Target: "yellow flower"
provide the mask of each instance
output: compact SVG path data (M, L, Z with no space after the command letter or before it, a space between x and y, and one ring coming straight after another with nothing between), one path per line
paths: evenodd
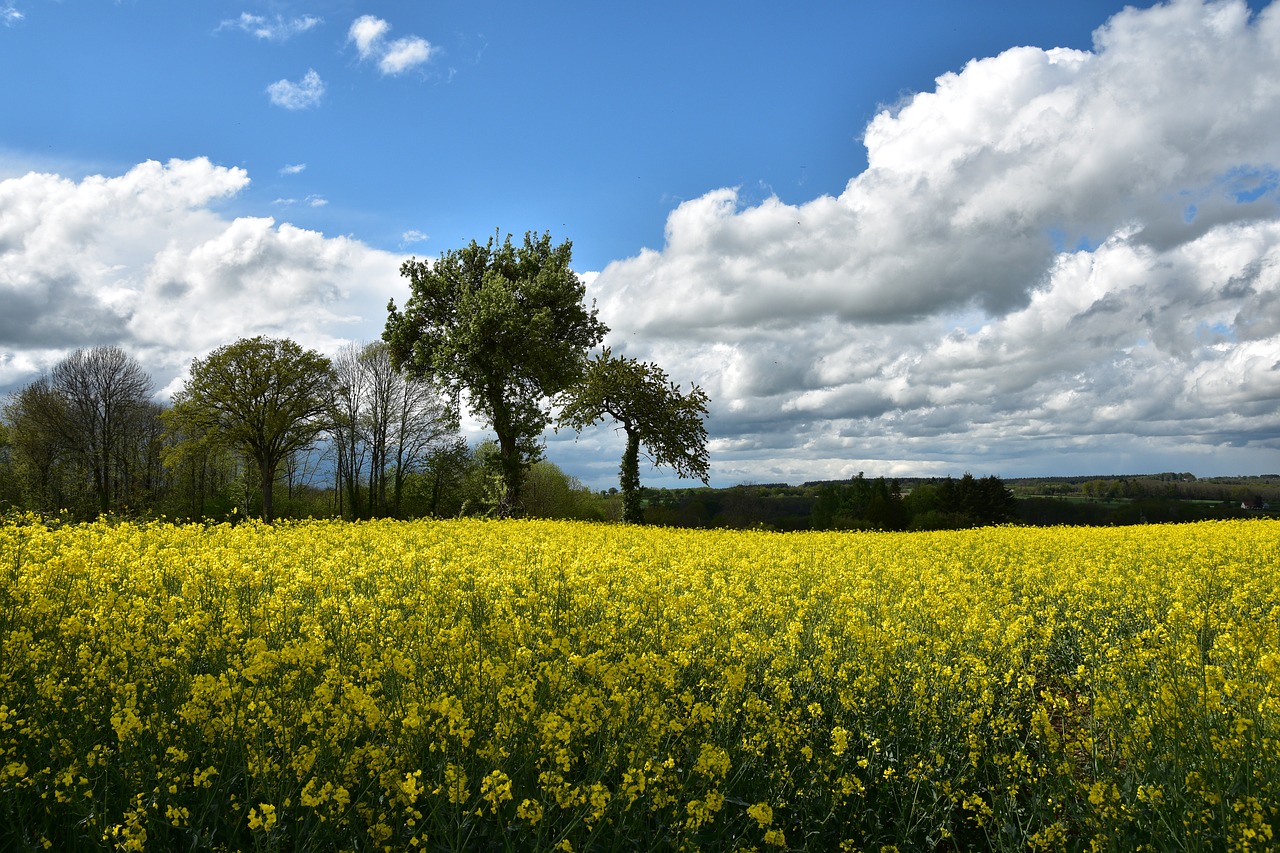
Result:
M481 785L481 797L490 803L490 811L496 813L501 804L512 799L511 782L510 778L501 770L494 770L483 779Z
M270 832L276 824L277 820L275 806L267 803L260 803L257 808L251 808L248 814L248 825L250 829L260 830L264 832Z
M1280 590L1274 582L1280 527L1275 521L1104 529L1012 528L915 534L772 534L523 521L307 522L240 526L104 523L50 527L30 521L0 525L0 583L21 606L8 608L0 687L0 798L32 820L31 845L67 846L66 827L82 827L104 846L131 850L161 844L158 833L227 837L235 828L193 824L234 813L258 835L302 827L332 849L435 844L443 827L467 824L485 844L507 834L510 815L554 845L579 825L606 839L614 826L661 823L711 838L756 825L768 848L786 845L785 830L841 816L826 838L859 839L893 790L918 790L931 819L970 833L1025 826L1009 845L1054 850L1066 839L1150 838L1167 821L1233 849L1267 849L1280 780ZM208 763L211 743L244 756L243 767ZM83 736L98 708L107 737ZM1009 824L1009 804L1036 810Z
M833 755L840 757L844 755L848 748L848 744L849 734L848 730L840 726L836 726L831 730L832 746L832 751Z
M525 798L517 808L517 817L528 822L531 826L535 826L539 823L543 816L543 810L541 806L538 802Z
M773 818L773 812L771 806L764 802L751 805L747 810L748 816L756 820L760 828L764 829L772 824Z
M469 796L467 787L468 779L465 770L450 762L446 767L444 775L444 792L451 803L458 804L467 800Z

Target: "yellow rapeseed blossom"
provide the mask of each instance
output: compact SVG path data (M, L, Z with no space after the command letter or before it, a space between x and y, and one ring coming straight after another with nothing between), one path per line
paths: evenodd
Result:
M489 804L491 812L496 812L503 804L513 798L510 778L502 770L495 770L482 779L481 790L481 795Z
M976 849L998 840L1009 849L1272 848L1280 817L1280 524L1266 520L1114 529L1010 528L915 534L688 531L557 522L369 522L365 523L0 525L0 848L29 849L483 849Z
M747 813L749 817L756 821L760 829L764 829L770 826L773 821L773 812L771 807L766 803L756 803L748 808Z
M541 803L525 798L517 808L517 817L528 822L531 825L536 826L542 818L543 813Z
M276 809L273 804L261 803L255 808L251 808L248 814L248 825L250 829L259 830L269 832L274 828L277 821Z

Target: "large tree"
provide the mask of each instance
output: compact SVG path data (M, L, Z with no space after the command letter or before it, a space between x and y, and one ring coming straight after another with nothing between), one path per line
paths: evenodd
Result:
M239 340L192 362L190 374L169 415L176 427L193 428L196 435L205 430L212 440L244 453L258 468L262 493L262 518L267 521L273 520L273 487L279 467L295 452L311 445L320 433L330 426L332 411L333 370L329 359L292 341L259 336Z
M620 470L620 484L623 495L623 521L636 522L641 520L639 488L639 457L642 444L654 464L673 468L679 477L696 478L708 483L709 467L704 420L707 414L708 395L695 384L685 393L658 366L622 356L614 356L607 346L600 355L590 361L582 381L564 396L558 424L579 430L611 416L626 434L626 446Z
M537 237L531 231L517 247L509 235L499 243L495 236L482 245L474 241L462 249L446 251L434 262L411 259L402 264L401 274L410 280L411 295L401 312L391 301L384 339L390 344L393 361L418 376L430 377L448 391L456 408L464 394L473 413L490 423L497 436L504 489L497 511L507 515L516 507L523 472L541 456L541 434L551 421L548 400L579 380L590 350L602 340L608 328L597 319L596 308L584 306L585 286L570 267L572 254L569 240L554 246L548 233Z

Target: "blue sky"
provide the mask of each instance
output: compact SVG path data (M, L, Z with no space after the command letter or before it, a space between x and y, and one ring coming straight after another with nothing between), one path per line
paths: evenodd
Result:
M0 300L0 387L17 387L76 346L116 343L138 354L163 388L175 388L189 359L244 334L285 334L325 350L378 336L388 296L403 300L400 259L433 256L495 231L547 230L569 240L617 349L659 362L677 382L697 381L712 394L713 482L719 485L869 474L1097 473L1150 470L1251 474L1280 469L1280 219L1277 199L1280 13L1264 4L1180 2L1125 11L1122 3L488 3L212 2L0 0L0 80L0 147ZM602 429L582 437L548 435L548 456L590 484L609 485L621 451L615 435Z
M7 0L22 17L0 31L0 72L23 85L4 87L0 107L8 118L0 143L16 161L48 162L68 174L119 173L146 159L209 157L216 164L245 168L253 181L229 209L248 215L270 214L327 233L351 234L374 246L400 252L410 231L430 236L408 247L429 256L494 231L550 230L575 242L577 261L588 270L661 243L666 214L678 203L719 187L740 186L747 201L774 194L791 203L838 191L867 164L860 132L883 106L931 87L935 76L1014 45L1089 47L1092 29L1124 5L1117 2L1067 4L907 2L903 3L649 3L645 4L442 2L388 3L309 2L269 4ZM414 36L430 44L428 59L396 73L384 73L348 38L353 21L367 14L387 22L386 42ZM291 110L273 104L266 88L280 79L299 84L313 70L324 87L315 105ZM299 164L305 170L281 176L279 169ZM297 199L286 212L276 199Z

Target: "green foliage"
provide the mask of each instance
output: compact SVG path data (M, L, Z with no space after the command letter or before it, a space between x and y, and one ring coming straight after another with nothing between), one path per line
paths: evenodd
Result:
M213 351L207 358L193 360L189 377L167 416L172 433L190 435L243 453L257 465L262 489L262 518L269 521L274 517L273 486L280 466L295 452L309 446L331 423L333 374L329 359L288 339L273 339L260 336L237 341Z
M616 357L607 346L587 367L582 382L564 395L559 425L579 430L609 417L616 421L626 434L627 443L620 470L620 485L623 496L623 522L641 521L640 489L638 461L642 444L655 465L672 467L679 476L708 481L709 467L704 420L707 414L708 396L695 384L685 394L658 366L622 356Z
M446 518L462 515L469 497L465 488L476 462L472 452L462 437L456 437L451 441L442 443L433 447L415 469L406 472L404 477L401 513L404 518L425 517Z
M245 483L245 466L239 454L213 440L213 436L197 425L183 419L179 413L165 412L161 416L166 428L165 444L162 457L169 479L169 489L160 508L167 517L196 521L208 518L227 518L234 509L248 506Z
M59 437L56 425L64 416L65 407L50 387L47 377L41 377L12 394L3 412L10 431L10 453L13 476L22 495L25 508L38 511L48 511L59 508L70 508L75 494L75 473Z
M21 505L21 492L14 465L11 432L5 424L0 421L0 511L8 511Z
M906 527L907 515L897 481L886 482L883 477L868 481L860 472L857 477L845 483L827 483L818 488L811 515L811 527L818 530L833 529L900 530Z
M522 493L522 508L525 515L534 518L587 520L606 521L605 509L600 499L577 479L568 475L555 464L547 460L540 460L529 467Z
M400 274L410 280L411 296L400 312L391 301L383 338L390 344L393 362L418 376L430 377L448 391L456 407L465 394L472 412L488 421L497 435L504 486L499 513L508 515L516 505L524 470L541 456L540 436L551 420L546 401L579 379L589 350L601 341L608 328L597 319L596 307L584 307L585 286L571 268L571 242L553 245L549 233L538 237L529 231L520 246L513 245L509 234L500 244L495 238L444 253L434 262L411 259L402 265Z
M870 479L861 474L846 481L813 482L802 485L742 485L724 489L645 489L647 522L680 527L766 528L778 530L914 530L959 529L1018 521L1018 503L997 477L911 481L910 492L903 489L898 480Z
M1017 506L1015 498L998 477L989 476L979 480L968 473L958 480L948 477L937 484L937 510L942 516L955 522L937 525L941 527L969 527L1013 522L1017 517ZM912 525L918 529L931 529L926 527Z

